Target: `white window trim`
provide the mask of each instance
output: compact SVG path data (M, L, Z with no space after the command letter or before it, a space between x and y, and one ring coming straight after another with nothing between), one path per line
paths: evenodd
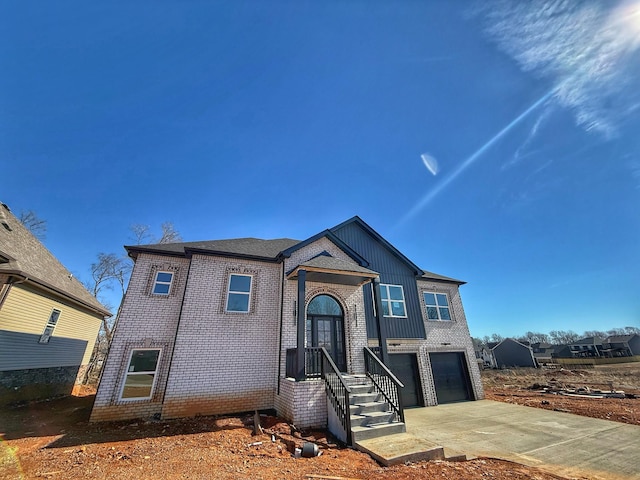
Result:
M38 342L38 343L43 344L48 344L51 338L60 319L61 313L60 309L53 308L50 313L49 317ZM52 328L51 333L46 339L44 342L44 337L46 330L51 327ZM57 318L55 322L51 324L51 319L54 312L58 312Z
M123 402L137 401L150 400L153 396L157 381L161 358L162 358L162 348L133 348L130 353L128 361L126 364L124 377L123 377L119 395L119 400ZM154 377L149 396L145 397L139 397L123 398L124 389L126 384L127 377L130 375L138 375L151 373L150 371L138 372L128 372L134 352L139 351L155 351L155 350L159 351L158 358L155 371L153 371Z
M408 318L407 313L407 309L403 285L387 284L382 284L381 282L380 287L385 287L387 291L387 298L386 300L382 298L382 292L379 292L380 296L381 306L386 302L389 310L389 315L384 314L384 307L382 313L384 317L393 318ZM401 289L402 297L402 302L405 315L394 315L391 306L392 301L397 302L401 300L392 300L390 297L389 287L398 287Z
M171 292L172 285L175 273L168 271L159 271L161 270L155 272L155 277L151 292L152 295L163 296L168 296ZM155 289L157 285L168 285L167 293L155 293ZM164 274L162 273L171 275L171 280L168 282L163 281L159 281L158 278L159 274Z
M251 303L253 287L254 280L254 276L250 274L230 273L228 278L227 291L225 306L225 312L235 314L243 314L250 313L251 309ZM228 310L229 302L229 298L230 294L237 294L248 295L248 302L246 311L233 310ZM251 278L249 292L239 291L231 291L231 282L232 276L242 276Z
M436 322L452 322L455 320L453 318L451 304L449 295L445 292L439 292L423 290L422 293L422 300L425 305L425 312L427 321ZM438 315L438 319L430 319L428 313L428 307L435 307ZM433 294L435 298L436 304L434 305L430 305L426 303L425 294ZM450 320L442 319L440 315L440 308L448 308ZM438 305L437 295L445 295L447 302L448 306L442 306Z

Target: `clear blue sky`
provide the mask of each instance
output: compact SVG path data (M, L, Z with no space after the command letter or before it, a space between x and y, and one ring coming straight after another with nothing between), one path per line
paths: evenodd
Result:
M357 214L422 268L468 281L461 293L473 336L573 329L578 332L640 324L640 3L632 2L293 1L237 1L3 2L0 12L0 199L15 211L33 210L49 223L45 244L77 276L84 279L98 252L124 252L121 246L132 242L129 225L173 222L186 241L248 236L304 238Z

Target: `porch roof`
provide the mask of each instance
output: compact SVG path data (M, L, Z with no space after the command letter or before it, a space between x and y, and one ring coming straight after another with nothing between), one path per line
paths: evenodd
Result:
M298 276L298 271L302 269L307 271L306 280L312 282L329 283L351 285L361 285L379 276L379 273L344 260L339 259L332 257L321 255L305 262L294 268L287 276L288 279L296 279Z

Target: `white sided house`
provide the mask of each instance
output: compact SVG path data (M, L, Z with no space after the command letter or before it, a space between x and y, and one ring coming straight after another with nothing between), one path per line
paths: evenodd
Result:
M303 241L287 239L264 240L252 238L126 247L135 265L91 416L92 421L120 420L143 417L170 418L272 409L298 427L328 427L337 437L350 444L362 439L404 431L404 408L478 399L485 397L459 292L460 281L421 270L357 216L345 222Z

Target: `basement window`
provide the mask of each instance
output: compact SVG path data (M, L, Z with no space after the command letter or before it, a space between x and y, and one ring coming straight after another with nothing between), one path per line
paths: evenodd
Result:
M48 321L46 326L39 340L39 343L44 344L48 343L53 333L58 321L61 311L54 308L51 313Z
M121 400L146 400L151 398L156 381L161 349L135 349L132 351L121 394Z

